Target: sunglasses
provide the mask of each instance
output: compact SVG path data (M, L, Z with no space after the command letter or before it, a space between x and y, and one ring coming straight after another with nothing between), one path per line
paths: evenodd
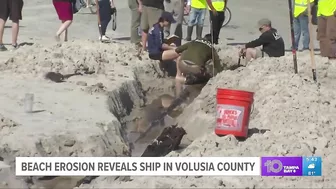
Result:
M263 29L263 27L261 27L260 26L259 31L262 31Z

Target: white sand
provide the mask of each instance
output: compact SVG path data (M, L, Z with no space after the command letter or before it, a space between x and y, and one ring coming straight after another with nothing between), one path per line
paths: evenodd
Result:
M110 111L117 111L121 117L127 114L131 105L126 106L127 102L133 102L136 106L144 104L141 90L132 72L135 68L143 67L141 79L145 81L157 80L147 56L143 56L143 61L136 59L133 47L127 43L100 44L95 41L97 37L96 17L88 14L77 14L69 35L75 41L59 46L51 39L58 26L57 18L50 2L33 0L26 1L20 36L20 42L36 43L32 46L25 46L14 52L0 53L0 84L2 88L0 92L0 157L5 158L6 165L0 162L0 175L7 175L7 178L0 176L0 188L23 188L24 183L17 181L9 173L8 165L13 165L15 156L128 156L128 146L124 143L125 139L119 121ZM173 152L169 156L256 156L317 155L323 158L323 176L315 178L281 177L186 177L132 177L132 181L126 182L100 176L90 184L80 187L109 188L184 188L191 187L206 188L243 187L258 188L284 187L297 188L336 188L334 161L336 157L334 135L336 106L334 81L336 72L335 64L326 64L326 60L317 56L318 80L321 84L320 88L313 82L309 64L310 60L308 52L299 53L299 75L294 75L291 55L276 59L268 58L256 61L246 67L233 71L226 71L213 78L193 103L189 105L179 119L179 124L187 130L188 135L184 139L184 143L193 143L182 152ZM270 130L263 133L255 133L244 142L239 142L229 136L220 138L213 135L216 87L248 89L255 92L254 110L251 116L250 128ZM258 36L254 23L260 18L269 16L286 40L286 46L289 47L288 12L286 2L273 1L250 1L237 0L228 3L234 15L231 26L223 30L222 37L223 43L238 43L245 42ZM97 71L92 75L70 77L67 82L57 84L46 80L41 76L49 71L60 71L65 74L84 67ZM114 38L128 36L130 16L127 6L127 1L117 1L118 11L118 28L115 33L109 32ZM236 49L222 44L220 54L223 61L231 64L238 62ZM35 99L34 110L45 110L32 114L25 114L22 100L26 92L34 93ZM153 84L152 91L167 83L145 83L144 89ZM10 42L9 29L6 29L5 41ZM103 84L103 88L97 87L98 82ZM235 38L231 42L225 38ZM74 186L72 182L66 186Z

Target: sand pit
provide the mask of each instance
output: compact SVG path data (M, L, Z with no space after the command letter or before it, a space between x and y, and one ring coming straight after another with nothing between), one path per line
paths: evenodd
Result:
M9 166L13 167L16 156L130 156L131 152L128 142L126 124L134 119L145 105L150 103L162 94L174 95L174 80L162 78L163 76L158 65L148 60L144 55L141 62L137 56L130 56L126 53L136 54L135 49L128 45L112 44L99 44L88 41L47 46L35 45L28 49L23 48L18 50L16 56L0 66L2 72L1 79L2 88L0 102L2 108L0 113L1 117L0 134L1 139L0 155ZM32 182L38 186L45 186L54 188L75 186L81 178L48 180L39 181L34 178ZM44 75L50 71L59 72L63 74L69 74L83 70L94 71L94 74L73 76L61 83L55 83L46 79ZM35 97L33 113L24 113L24 93L33 93ZM115 53L110 53L110 49L114 49ZM6 187L16 187L13 185L6 185ZM57 185L62 182L66 184Z
M149 188L272 188L332 188L336 186L335 177L335 172L333 160L336 156L334 136L335 134L334 115L336 111L335 88L331 81L336 72L335 65L329 65L325 59L317 57L319 86L312 81L312 76L309 64L309 56L308 52L299 53L299 75L293 74L292 58L290 54L281 58L267 58L255 61L244 68L239 68L233 71L226 71L211 80L194 102L187 106L178 120L179 125L185 128L187 132L183 143L191 143L188 147L180 152L173 152L167 156L306 156L314 155L323 157L323 176L314 178L294 177L211 177L131 177L129 182L117 181L112 181L105 177L99 177L89 185L82 185L83 188L93 187L98 188L137 188L145 186ZM245 141L239 141L230 136L222 137L216 137L213 132L215 124L215 102L216 87L222 87L243 89L255 92L255 101L250 124L249 138ZM222 47L220 55L226 62L237 63L236 52L231 48Z
M336 186L332 159L336 158L334 135L335 135L334 116L336 112L335 87L332 82L336 73L335 65L327 64L325 59L317 58L319 87L313 82L309 65L309 52L299 54L299 75L294 75L290 55L280 58L267 58L255 61L247 66L223 72L209 81L195 100L187 106L177 120L178 124L186 130L187 134L182 143L189 146L182 150L171 153L167 156L298 156L318 155L323 157L323 177L313 178L263 177L133 177L126 179L116 179L116 177L98 177L89 184L82 184L79 188L137 188L146 186L148 188L185 188L189 187L202 188L248 187L253 188L289 187L294 188L331 188ZM8 166L13 166L15 156L131 156L123 124L132 120L133 109L140 108L154 100L156 95L173 93L173 82L168 79L162 79L162 74L156 66L143 55L143 62L133 55L135 51L131 46L118 44L99 44L88 41L83 41L63 45L45 46L35 45L35 48L19 49L17 56L1 66L1 84L2 88L0 98L1 110L0 139L0 155ZM215 124L214 116L216 87L245 89L255 92L255 101L250 123L250 137L245 141L239 141L230 136L216 137L213 132ZM65 83L54 83L43 78L43 74L49 71L58 71L69 74L82 69L94 70L96 74L70 77ZM223 61L232 65L237 63L237 51L233 48L220 46L219 54ZM24 114L22 98L27 91L35 94L35 114ZM81 178L66 180L60 178L54 181L53 188L76 186ZM33 178L35 186L50 186ZM18 188L7 180L5 188ZM130 52L131 56L125 54Z

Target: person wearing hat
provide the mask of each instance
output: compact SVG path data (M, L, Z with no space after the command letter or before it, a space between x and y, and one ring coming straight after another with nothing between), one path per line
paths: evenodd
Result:
M167 37L172 36L170 35L175 35L179 37L179 41L178 39L175 44L179 47L182 43L183 32L182 27L184 12L184 0L165 0L164 3L164 4L165 11L172 13L174 18L176 22L170 26L165 28L164 31L164 36Z
M141 7L142 11L141 14L140 25L142 32L142 40L141 38L142 44L142 52L146 51L147 49L147 45L146 43L148 39L148 32L151 27L155 24L160 17L164 11L164 0L141 0Z
M157 23L153 25L153 27L149 30L148 35L148 42L147 40L148 45L147 49L149 54L149 58L153 60L157 60L161 61L172 60L178 58L179 54L175 52L175 50L176 46L164 43L164 28L169 26L171 23L175 23L176 22L174 19L172 14L168 12L163 12Z
M186 81L186 76L191 76L196 79L204 78L206 81L215 75L220 72L224 70L224 67L221 65L219 57L216 50L211 42L212 38L211 34L206 34L202 39L196 39L181 46L175 49L176 52L182 55L178 58L177 65L177 72L176 79L180 81ZM215 70L213 71L213 67Z
M242 55L246 56L246 61L248 62L254 59L264 57L280 57L285 55L285 47L283 38L279 35L276 29L272 27L271 21L268 19L264 18L258 21L258 23L259 31L262 33L259 38L250 42L246 43L244 47L239 51L239 55L242 56Z

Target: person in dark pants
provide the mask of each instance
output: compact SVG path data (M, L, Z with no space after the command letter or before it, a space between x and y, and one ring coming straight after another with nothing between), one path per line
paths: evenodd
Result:
M218 44L219 37L220 31L225 20L225 9L227 4L227 0L207 0L208 5L210 12L210 18L212 25L213 42L214 44Z
M99 38L100 41L110 41L110 38L106 36L106 32L107 28L108 25L111 20L112 16L112 12L115 11L116 11L114 3L114 0L100 0L98 1L99 7L99 11L101 26L101 35Z

